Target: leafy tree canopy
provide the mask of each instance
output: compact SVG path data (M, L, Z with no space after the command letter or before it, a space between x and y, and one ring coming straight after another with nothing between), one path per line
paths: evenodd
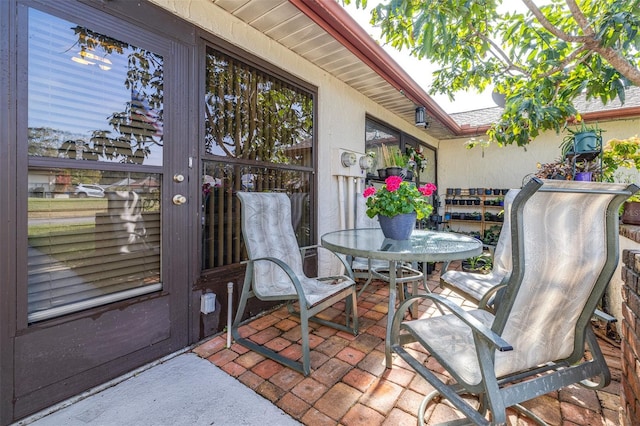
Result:
M473 88L483 91L493 83L497 92L506 96L506 103L502 118L487 131L489 139L503 145L515 143L524 147L544 130L560 131L568 119L581 119L573 101L580 95L586 95L587 99L596 98L605 103L617 98L624 103L626 86L640 86L640 0L551 0L538 5L532 0L522 0L528 13L512 12L502 13L498 10L502 0L387 0L372 8L371 23L381 27L383 41L399 49L409 49L413 56L427 59L438 66L430 92L448 94L451 100L456 92ZM367 0L355 0L357 7L367 7ZM512 0L504 1L507 7Z

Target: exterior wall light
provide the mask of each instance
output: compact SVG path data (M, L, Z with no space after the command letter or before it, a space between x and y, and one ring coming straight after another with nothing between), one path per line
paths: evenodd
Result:
M429 123L427 120L426 115L426 111L425 107L421 106L420 106L415 109L415 125L419 127L429 128Z

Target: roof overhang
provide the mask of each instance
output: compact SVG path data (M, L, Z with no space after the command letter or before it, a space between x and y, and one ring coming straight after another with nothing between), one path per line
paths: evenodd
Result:
M424 132L439 140L484 134L490 126L485 124L473 125L459 123L442 109L408 74L347 12L336 0L211 0L214 4L311 62L410 123L414 123L416 106L425 106L430 125ZM628 108L605 109L582 114L586 120L616 119L640 116L640 109L636 106Z

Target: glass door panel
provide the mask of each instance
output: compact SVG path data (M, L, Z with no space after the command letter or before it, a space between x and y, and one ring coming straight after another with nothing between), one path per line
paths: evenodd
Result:
M28 68L28 148L30 157L41 157L161 166L163 150L163 58L157 54L34 9L29 9Z
M160 175L154 174L64 169L31 169L29 175L28 220L28 319L30 323L159 290L162 286L160 259L161 235L161 194Z
M27 312L29 324L162 289L161 260L161 189L163 157L163 56L38 10L28 9L28 122L27 137L29 164L28 181L28 250ZM96 169L87 169L87 162L95 162Z

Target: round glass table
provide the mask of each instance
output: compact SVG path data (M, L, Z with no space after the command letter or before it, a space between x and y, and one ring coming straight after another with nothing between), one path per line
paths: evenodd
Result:
M394 240L385 238L380 228L365 228L361 229L351 229L332 232L326 234L321 237L322 246L337 253L358 257L389 261L389 279L390 287L385 349L386 367L392 367L390 340L391 326L395 310L396 298L396 272L397 262L447 262L476 256L482 253L482 242L474 238L457 233L422 230L414 230L409 240Z

